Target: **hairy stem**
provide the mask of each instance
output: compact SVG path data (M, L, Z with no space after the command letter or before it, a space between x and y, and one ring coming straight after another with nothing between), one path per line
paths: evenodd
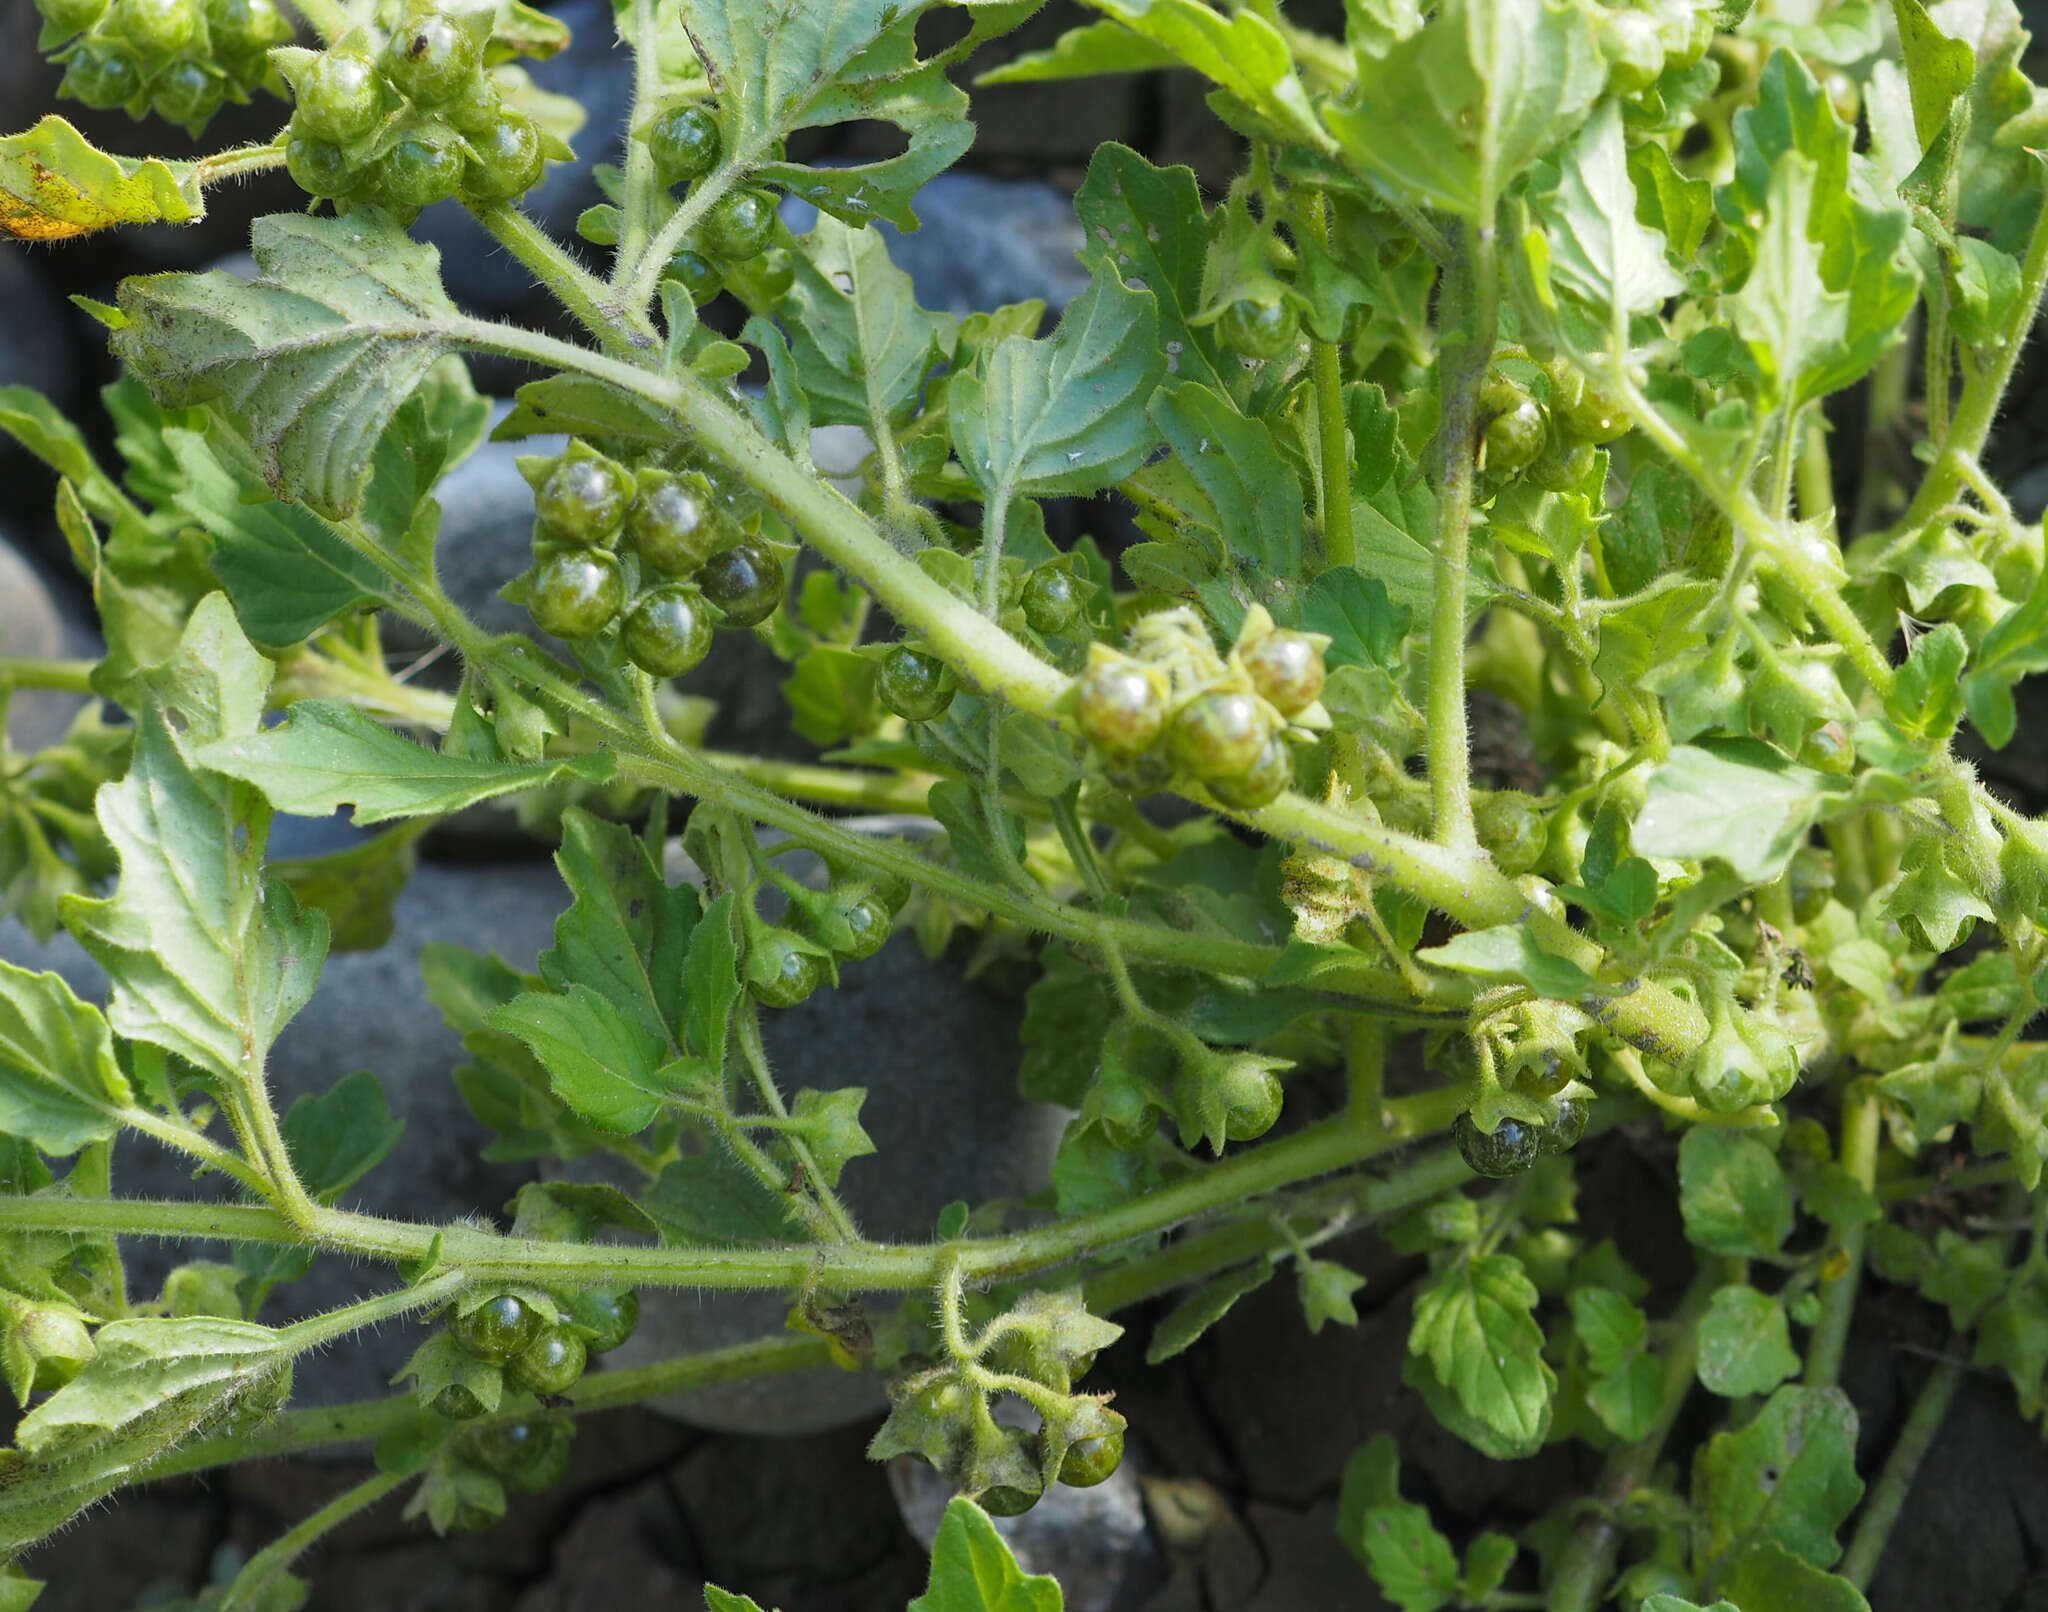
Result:
M787 1124L790 1114L770 1069L760 1034L758 1008L751 997L744 997L733 1018L739 1045L761 1103L775 1119ZM814 1197L835 1240L849 1243L859 1241L859 1232L848 1212L819 1167L806 1141L795 1130L785 1130L782 1138L803 1171L808 1190Z
M1933 1443L1964 1378L1966 1368L1955 1360L1938 1362L1914 1402L1910 1412L1862 1508L1838 1572L1859 1590L1867 1589L1920 1466Z
M611 305L611 288L582 266L512 203L500 203L471 208L483 227L611 353L623 358L655 350L656 339L640 308L622 313ZM645 150L643 142L628 141L628 153Z
M265 1605L265 1593L273 1582L320 1539L410 1481L417 1474L379 1472L341 1494L299 1523L249 1560L236 1577L219 1604L219 1612L241 1612Z
M0 690L21 689L87 694L92 692L90 678L99 663L91 660L72 660L19 657L0 657Z
M1839 1266L1838 1274L1823 1276L1820 1294L1821 1313L1810 1334L1804 1380L1808 1387L1827 1388L1837 1385L1862 1273L1868 1223L1858 1222L1838 1229L1836 1238L1823 1257L1824 1271ZM1842 1097L1840 1159L1844 1170L1868 1192L1874 1187L1880 1128L1880 1107L1873 1083L1859 1080L1845 1089Z
M1313 341L1312 358L1320 443L1321 515L1326 563L1331 567L1356 565L1357 555L1351 499L1349 431L1345 415L1341 347L1337 342ZM1317 194L1307 205L1308 227L1326 253L1331 245L1331 215L1327 199Z

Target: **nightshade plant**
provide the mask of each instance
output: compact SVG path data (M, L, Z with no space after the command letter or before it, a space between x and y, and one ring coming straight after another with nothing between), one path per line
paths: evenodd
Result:
M0 1368L27 1411L0 1468L0 1551L11 1557L122 1484L342 1439L376 1440L377 1474L281 1538L203 1606L293 1607L292 1561L326 1530L395 1489L440 1530L479 1527L562 1472L576 1414L681 1387L830 1361L888 1372L894 1405L873 1452L925 1457L958 1488L920 1609L1056 1608L1057 1587L1020 1577L987 1519L1114 1470L1127 1429L1085 1374L1130 1305L1191 1287L1150 1338L1157 1362L1284 1271L1312 1328L1356 1323L1357 1276L1318 1250L1367 1222L1425 1265L1404 1379L1450 1430L1500 1460L1579 1440L1594 1481L1536 1525L1451 1546L1375 1438L1346 1474L1342 1536L1399 1607L1855 1609L1966 1361L2004 1371L2028 1420L2048 1395L2048 1047L2024 1036L2048 995L2048 827L1982 788L1954 741L2012 742L2017 682L2048 667L2048 566L1982 458L2048 276L2039 104L2011 0L1741 6L1712 0L1347 0L1341 39L1305 30L1273 0L1089 0L1099 19L988 76L1006 82L1153 69L1201 74L1247 160L1225 195L1107 144L1075 199L1089 284L1049 332L1036 303L956 318L919 309L872 221L914 228L917 191L972 144L955 62L1034 12L1038 0L621 0L637 93L626 154L572 248L518 206L578 120L515 65L561 45L559 24L515 1L296 0L304 44L260 0L40 0L72 96L198 126L224 95L296 96L277 139L189 164L108 157L54 117L0 144L0 223L30 240L201 213L207 183L283 165L313 199L253 226L259 274L134 278L109 308L119 473L34 394L0 397L0 424L58 471L57 519L98 599L108 654L91 666L0 660L0 685L101 695L56 748L8 758L0 791L0 884L32 931L71 930L112 981L104 1014L52 976L0 965ZM607 1154L635 1188L531 1186L505 1229L401 1224L337 1206L395 1134L372 1070L278 1114L264 1056L335 946L377 945L420 829L474 802L512 794L557 834L571 903L533 976L452 948L429 953L429 984L475 1060L453 1074L505 1158ZM762 1055L759 1020L858 969L898 924L1029 966L1023 1092L1074 1113L1040 1199L947 1212L925 1245L869 1241L839 1196L843 1172L874 1169L858 1091L784 1093ZM534 559L506 588L550 637L485 634L436 581L437 480L488 428L464 353L537 365L497 437L568 433L567 453L533 458ZM1876 1471L1857 1473L1854 1411L1836 1384L1864 1268L1947 1307L1956 1337ZM1574 1230L1573 1145L1612 1131L1674 1168L1697 1278L1654 1316L1644 1275ZM793 726L828 754L805 766L706 751L663 686L748 631L786 660ZM582 328L568 341L460 314L407 223L456 196ZM639 1290L691 1286L788 1294L791 1331L714 1355L583 1373L632 1329ZM441 1318L399 1398L314 1416L288 1408L293 1357L400 1313ZM388 1264L386 1295L285 1327L262 1323L264 1297L320 1257ZM188 1155L219 1201L139 1202L109 1193L115 1139L130 1130ZM270 816L341 808L389 830L340 862L265 859ZM1520 710L1541 775L1482 788L1467 713L1475 689ZM901 153L847 168L793 161L791 137L855 117L897 125ZM222 1239L236 1255L130 1294L122 1237ZM1135 510L1139 542L1050 542L1044 501L1108 492ZM453 647L460 684L436 694L395 673L379 634L394 619ZM852 496L813 472L810 430L857 425L873 445ZM944 836L881 839L834 820L843 808L927 813ZM1289 1114L1320 1070L1349 1084L1333 1118ZM720 294L746 315L735 341L697 317ZM662 874L672 822L704 883ZM789 877L780 847L816 852L824 887ZM1923 1210L1988 1193L1990 1216ZM781 196L818 211L793 237Z

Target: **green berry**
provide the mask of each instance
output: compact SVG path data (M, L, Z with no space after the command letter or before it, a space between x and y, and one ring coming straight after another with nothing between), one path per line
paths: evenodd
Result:
M1104 764L1104 775L1114 787L1133 797L1141 797L1162 792L1172 781L1172 767L1170 761L1158 750L1147 750L1132 756L1110 756Z
M508 113L487 132L470 138L475 154L464 162L463 190L466 196L482 202L507 201L522 195L542 179L544 164L538 129L530 119L519 113Z
M991 1517L1004 1518L1019 1516L1031 1510L1039 1501L1043 1492L1010 1485L993 1485L975 1496L976 1503Z
M647 143L659 175L665 184L695 182L716 168L723 154L723 137L715 116L701 105L691 104L668 111L657 120L647 134Z
M1579 489L1593 469L1596 450L1591 443L1554 434L1544 453L1530 469L1530 477L1543 489L1554 492L1569 492Z
M168 122L181 125L204 123L219 108L226 95L223 81L195 59L186 58L175 62L158 76L152 86L152 110Z
M756 1000L769 1007L786 1008L795 1006L811 996L823 978L823 962L794 936L782 929L765 929L749 951L745 963L745 984Z
M1061 1462L1058 1477L1062 1484L1079 1488L1092 1487L1107 1481L1120 1466L1124 1451L1125 1433L1120 1428L1108 1433L1082 1438L1069 1445Z
M569 549L552 556L539 567L530 584L527 608L536 625L553 636L567 640L587 638L603 630L617 616L625 601L624 581L617 559L602 550Z
M391 35L381 58L382 73L392 86L420 105L435 105L455 98L482 67L477 44L451 16L428 10Z
M722 613L724 625L739 628L753 627L771 616L783 598L785 581L782 563L769 549L759 544L745 541L712 556L698 572L697 581L704 594Z
M640 1318L640 1303L634 1289L583 1289L570 1295L563 1306L569 1315L592 1334L585 1342L589 1354L602 1354L619 1348L634 1334Z
M1254 810L1269 804L1293 783L1293 763L1285 741L1276 735L1268 740L1251 766L1238 774L1205 780L1208 790L1227 808L1244 811Z
M548 1328L511 1359L505 1369L514 1380L538 1395L551 1396L564 1393L580 1379L585 1369L587 1354L583 1339L564 1328Z
M1503 1117L1492 1133L1482 1132L1468 1113L1461 1113L1453 1123L1453 1136L1464 1162L1477 1174L1492 1178L1506 1178L1528 1170L1539 1156L1539 1140L1536 1128L1512 1117Z
M1481 842L1502 872L1516 878L1534 868L1548 843L1549 823L1538 801L1519 791L1499 791L1481 796L1474 809L1476 831Z
M344 144L363 138L377 125L383 114L383 102L373 64L361 57L329 51L313 62L298 90L293 122L294 134Z
M907 721L932 721L944 715L953 701L956 683L949 667L936 656L915 646L897 644L883 659L878 680L878 692L886 707Z
M770 302L777 301L792 289L795 277L795 256L788 248L771 246L758 255L752 266L752 276L755 287Z
M687 673L703 662L711 647L713 628L702 595L691 585L671 582L643 594L624 618L624 636L628 655L638 668L656 678L673 678Z
M486 1407L471 1389L461 1383L451 1383L444 1386L431 1401L430 1408L439 1415L449 1420L458 1421L472 1420L485 1414Z
M1494 416L1487 423L1483 437L1486 467L1496 473L1513 474L1529 467L1541 457L1547 441L1547 422L1542 408L1531 399L1524 398L1508 411Z
M37 8L44 21L53 29L67 36L78 34L92 27L106 12L109 0L37 0Z
M1286 303L1240 300L1227 305L1218 323L1218 332L1225 347L1243 357L1260 360L1274 360L1292 351L1297 341L1295 313Z
M740 190L726 195L712 206L705 218L702 229L703 239L714 255L729 260L751 259L769 245L777 219L776 201L769 193L756 190Z
M453 145L430 135L401 140L376 164L374 182L384 201L399 210L416 211L452 197L463 181L463 158Z
M1240 652L1240 659L1260 696L1290 719L1305 710L1319 698L1327 676L1322 651L1304 634L1284 629L1274 630Z
M499 121L509 115L523 118L523 114L507 114L498 85L485 73L479 72L466 81L453 97L438 108L439 117L480 147L482 138L488 137Z
M1165 726L1168 709L1165 687L1156 674L1133 662L1105 658L1085 671L1076 688L1076 711L1081 728L1092 743L1112 756L1134 757L1150 748Z
M358 176L350 164L347 154L338 146L321 139L294 137L287 144L286 167L293 181L309 194L316 197L334 197L344 195L356 185Z
M1066 631L1079 617L1081 610L1080 589L1071 573L1055 565L1045 565L1035 570L1026 581L1022 595L1022 606L1028 626L1040 634L1055 635Z
M570 1425L560 1419L516 1421L491 1427L475 1434L471 1448L478 1465L516 1492L533 1494L551 1488L567 1474L571 1456L572 1437Z
M607 543L618 533L637 490L633 478L619 465L604 457L563 457L535 493L536 514L548 536L579 545L594 546Z
M114 0L112 19L114 29L143 57L161 60L177 55L198 40L204 19L200 0Z
M714 502L712 489L704 476L694 471L678 475L655 471L640 473L638 492L626 515L626 534L632 547L646 565L667 576L682 576L698 569L734 536L731 524Z
M1573 1148L1584 1135L1589 1119L1588 1105L1578 1099L1566 1097L1557 1100L1553 1120L1548 1126L1540 1127L1537 1132L1538 1152L1547 1155L1563 1154Z
M1204 781L1231 778L1252 770L1271 736L1267 718L1253 695L1213 690L1190 701L1176 717L1169 734L1169 746L1177 764Z
M87 39L69 58L61 88L88 108L104 110L124 105L140 91L142 83L140 70L133 56L119 44Z
M236 58L255 57L272 47L292 40L292 29L273 0L210 0L207 9L210 42L221 55Z
M1623 408L1588 385L1566 410L1563 421L1564 428L1574 437L1595 445L1603 445L1618 439L1631 429L1631 424Z
M818 922L822 938L840 958L851 961L861 961L876 955L888 941L893 929L893 915L887 902L873 892L844 892L836 890Z
M450 1333L457 1345L474 1357L491 1364L504 1364L532 1344L545 1323L540 1313L514 1294L498 1293L475 1308L457 1316L450 1325Z
M724 272L712 259L692 249L685 247L675 252L663 271L662 278L673 280L682 285L694 303L701 306L719 294L724 285Z

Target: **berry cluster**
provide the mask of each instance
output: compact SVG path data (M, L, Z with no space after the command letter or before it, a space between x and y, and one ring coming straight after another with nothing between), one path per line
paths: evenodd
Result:
M794 283L795 261L788 247L777 244L779 225L776 197L763 189L736 189L723 194L708 208L687 242L675 251L662 274L683 287L696 305L708 302L724 288L728 274L743 267L752 290L771 303ZM714 111L695 99L664 108L635 132L647 147L659 176L667 186L696 185L718 169L726 153L725 137Z
M1263 608L1253 607L1227 660L1217 654L1199 617L1186 606L1143 617L1131 632L1127 654L1092 644L1088 666L1074 686L1075 710L1083 732L1106 759L1109 779L1132 793L1156 791L1178 774L1194 778L1223 806L1247 811L1269 803L1294 781L1287 738L1310 739L1330 722L1319 702L1326 674L1323 655L1327 637L1278 628Z
M279 52L279 67L294 89L296 106L288 131L287 168L296 183L314 197L378 203L407 218L430 205L457 195L481 205L517 198L541 179L549 142L531 118L504 105L499 86L484 66L490 12L451 14L417 4L379 46L359 30L324 52Z
M863 877L835 876L824 891L811 888L770 866L748 892L741 912L747 948L741 974L750 994L765 1006L787 1009L805 1000L828 978L836 982L839 963L862 961L875 955L887 941L908 891ZM788 903L780 923L761 917L755 903L769 884L782 892Z
M1631 424L1622 408L1590 386L1581 373L1559 358L1542 366L1525 365L1531 377L1525 382L1499 370L1488 376L1479 393L1480 470L1497 482L1527 475L1547 491L1566 491L1581 488L1594 465L1596 449L1626 434Z
M125 107L137 118L150 111L196 135L225 100L246 103L255 89L272 82L267 52L292 39L292 28L272 0L37 0L47 45L71 41L59 54L66 67L59 93L94 109Z
M654 677L677 677L699 666L709 651L714 625L751 629L771 616L785 593L784 565L771 548L747 533L747 501L700 469L673 470L651 465L631 469L576 440L561 457L527 457L519 466L536 492L535 565L513 585L537 627L563 640L589 640L620 621L624 651L636 666Z
M564 1393L582 1377L589 1356L615 1350L631 1336L639 1321L639 1302L632 1289L589 1289L557 1297L498 1292L457 1311L446 1333L462 1354L543 1399ZM489 1408L471 1384L453 1380L435 1390L430 1404L437 1413L456 1421L475 1419Z

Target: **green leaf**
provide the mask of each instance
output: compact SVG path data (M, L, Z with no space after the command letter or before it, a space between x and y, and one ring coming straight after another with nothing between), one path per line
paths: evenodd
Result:
M1462 933L1443 945L1417 951L1417 960L1454 971L1521 983L1547 997L1572 1001L1595 987L1595 981L1573 962L1544 950L1526 925L1515 924Z
M1002 718L999 730L1001 762L1028 794L1043 800L1055 799L1081 780L1083 767L1079 744L1043 718L1028 712L1013 712Z
M430 1407L437 1396L448 1387L462 1387L470 1392L487 1413L496 1411L501 1402L504 1384L502 1371L461 1348L446 1328L438 1330L412 1354L405 1367L393 1378L394 1383L411 1382L420 1405Z
M1156 168L1137 153L1113 141L1097 146L1073 206L1086 237L1078 257L1094 276L1115 268L1130 282L1141 282L1154 296L1166 375L1226 392L1226 366L1212 324L1196 328L1187 322L1202 309L1204 268L1217 226L1204 209L1197 176L1186 166ZM1138 38L1115 24L1101 22L1077 33L1106 29L1135 44Z
M1972 1239L1944 1226L1937 1233L1933 1258L1917 1286L1924 1297L1947 1307L1952 1325L1958 1333L1965 1333L1974 1327L1987 1308L2005 1293L2010 1279L2003 1240L1995 1237Z
M1147 71L1178 64L1173 53L1116 22L1107 20L1069 28L1050 47L1025 53L975 78L976 87L1061 80L1102 75ZM1097 156L1107 148L1097 147Z
M2004 1367L2013 1382L2021 1414L2030 1420L2040 1415L2044 1401L2044 1373L2048 1373L2048 1275L2037 1264L2024 1267L2003 1298L1991 1305L1981 1318L1972 1359L1975 1365Z
M1304 542L1303 502L1297 477L1279 454L1271 432L1262 421L1246 418L1221 394L1185 380L1161 388L1152 398L1148 411L1154 424L1215 512L1216 526L1255 592L1266 595L1273 583L1290 583L1301 573Z
M1871 1612L1863 1594L1849 1581L1807 1563L1775 1542L1766 1542L1745 1552L1719 1581L1743 1612Z
M705 1585L706 1612L765 1612L751 1597L730 1593L711 1585Z
M1294 70L1292 54L1281 33L1253 9L1225 15L1196 0L1084 0L1221 87L1282 138L1325 149L1330 143Z
M1450 0L1429 25L1391 47L1372 71L1362 74L1352 100L1324 112L1347 164L1394 197L1489 224L1507 187L1528 166L1574 132L1605 84L1606 66L1584 11L1547 0Z
M952 353L954 320L918 308L910 276L892 263L883 236L872 227L854 230L828 216L821 216L812 232L800 242L795 281L778 306L813 422L861 425L877 440L905 423L918 402L926 376Z
M690 44L701 59L726 124L727 161L855 226L883 217L910 231L919 227L910 200L926 182L964 154L974 140L967 96L946 77L944 57L920 59L916 36L920 19L937 8L928 0L851 0L835 5L762 6L754 0L703 0L689 9ZM907 147L893 157L841 167L811 166L783 159L785 141L800 131L871 119L894 124L907 138Z
M1049 943L1041 955L1043 973L1026 993L1021 1031L1023 1050L1018 1079L1019 1092L1026 1100L1079 1108L1100 1064L1103 1039L1116 1011L1104 977L1064 946Z
M112 336L114 351L165 408L219 401L245 417L266 478L279 496L337 518L355 509L370 474L372 456L390 420L452 343L461 317L441 290L437 251L416 243L392 221L370 210L340 219L281 213L256 220L250 246L263 275L249 283L223 271L131 278L118 293L128 324Z
M1064 1602L1057 1581L1047 1576L1024 1574L987 1514L970 1500L958 1496L950 1502L933 1545L927 1592L912 1602L906 1612L1060 1612Z
M1625 1359L1615 1370L1590 1382L1586 1390L1587 1403L1601 1423L1615 1438L1631 1444L1647 1436L1658 1420L1663 1386L1663 1368L1656 1356L1640 1352Z
M683 967L684 991L681 1024L686 1044L714 1071L723 1070L731 1015L743 991L738 975L739 948L732 915L740 898L736 892L727 892L706 909L689 936Z
M1813 826L1842 804L1847 782L1788 762L1760 743L1730 742L1711 749L1681 744L1648 777L1646 798L1633 826L1633 848L1642 856L1704 861L1713 857L1724 861L1746 882L1763 884L1783 872Z
M952 438L968 474L994 503L1005 505L1016 496L1091 492L1120 480L1141 465L1154 441L1145 407L1166 366L1157 341L1157 316L1151 295L1128 289L1113 269L1100 269L1085 292L1069 306L1052 338L1040 341L1013 334L999 343L971 372L953 377L948 393Z
M404 817L448 814L469 805L569 778L602 783L611 773L612 759L602 750L566 761L520 764L425 749L379 723L356 707L335 701L307 700L294 703L282 724L256 732L231 734L200 748L202 765L255 786L276 809L308 816L327 816L344 805L354 805L354 823L368 825Z
M821 644L806 650L780 688L791 709L791 724L800 736L826 748L872 732L884 714L877 694L877 664L871 659L839 645Z
M97 1008L79 1001L65 981L54 973L32 973L0 960L0 1133L27 1141L48 1154L69 1155L89 1143L105 1141L120 1129L120 1112L133 1104L132 1092L119 1067L107 1023Z
M1324 651L1326 665L1372 665L1394 669L1399 663L1400 649L1411 625L1412 613L1393 604L1383 581L1355 567L1330 567L1314 579L1302 605L1302 626L1330 636L1331 642Z
M1352 1454L1341 1481L1337 1526L1338 1538L1365 1566L1384 1596L1406 1612L1430 1612L1459 1602L1459 1579L1456 1560L1448 1540L1433 1527L1426 1507L1402 1500L1399 1489L1398 1455L1392 1437L1380 1432Z
M1664 145L1649 139L1628 149L1627 159L1636 194L1636 216L1639 222L1663 237L1679 264L1694 262L1714 213L1712 182L1681 173Z
M271 861L267 872L289 888L302 907L323 913L329 923L332 951L374 951L389 941L395 929L395 906L416 865L418 841L433 820L416 818L413 823L367 839L358 844L322 856Z
M194 757L214 739L244 737L256 729L274 669L242 636L225 598L215 593L202 601L140 714L129 772L97 795L97 814L121 865L121 880L110 898L64 898L64 921L111 977L110 1023L120 1034L173 1052L238 1089L259 1089L269 1047L277 1034L312 994L326 950L326 919L301 910L285 885L262 875L270 810L250 787L202 769Z
M1725 1560L1764 1542L1773 1542L1818 1569L1830 1566L1840 1553L1834 1534L1862 1495L1863 1485L1855 1470L1856 1413L1840 1389L1779 1388L1754 1419L1740 1430L1715 1434L1695 1459L1693 1494L1706 1526L1705 1553L1710 1560Z
M1793 1223L1793 1184L1769 1149L1755 1138L1736 1130L1697 1126L1687 1132L1681 1144L1679 1161L1680 1205L1688 1239L1704 1251L1738 1257L1772 1257L1789 1234Z
M1492 1254L1455 1261L1433 1277L1417 1297L1408 1353L1427 1361L1437 1380L1450 1391L1464 1411L1515 1448L1534 1449L1541 1443L1557 1381L1542 1356L1543 1335L1533 1316L1539 1294L1518 1260L1508 1255Z
M670 417L643 399L592 377L564 373L524 384L516 391L516 407L490 432L493 441L509 441L535 435L567 434L653 442L670 440L674 427Z
M1467 1546L1461 1584L1461 1592L1465 1605L1481 1605L1502 1583L1520 1552L1520 1547L1513 1538L1497 1532L1483 1532L1473 1538Z
M358 1071L339 1080L322 1095L301 1095L284 1117L281 1129L294 1166L308 1191L320 1202L331 1204L386 1157L405 1132L405 1121L392 1117L378 1078L370 1071Z
M878 1149L859 1121L860 1111L867 1094L863 1087L846 1087L827 1092L806 1088L798 1092L791 1107L792 1130L803 1137L819 1172L830 1186L837 1187L843 1166L852 1158L873 1155Z
M1606 101L1561 156L1557 187L1536 201L1531 211L1546 230L1549 282L1587 308L1598 331L1619 338L1626 347L1630 317L1654 310L1683 287L1667 258L1665 239L1638 221L1639 200L1630 171L1618 102Z
M671 1161L644 1195L640 1205L659 1227L665 1242L687 1245L728 1246L737 1243L784 1243L801 1240L806 1235L784 1199L768 1189L723 1148L714 1146L710 1150Z
M1226 1315L1240 1298L1264 1285L1275 1272L1271 1259L1262 1259L1212 1278L1188 1294L1154 1328L1146 1350L1146 1363L1154 1366L1183 1352Z
M1013 876L1012 870L1022 865L1025 847L1022 821L1004 809L999 829L991 830L980 791L962 780L948 779L935 783L928 792L928 810L941 823L954 858L964 870L999 884L1007 884ZM998 831L1005 837L1006 848L994 837Z
M186 223L198 221L205 209L196 166L189 162L124 159L107 154L91 144L63 118L51 112L29 130L0 138L0 233L25 241L57 241L121 224Z
M554 993L529 992L488 1014L486 1025L521 1040L549 1071L552 1092L578 1114L603 1130L628 1135L638 1133L654 1120L671 1094L656 1074L668 1061L665 1042L633 1019L619 1014L612 1003L591 986L577 983Z
M1731 1398L1767 1393L1800 1370L1800 1359L1791 1346L1788 1321L1782 1301L1744 1284L1731 1284L1717 1289L1699 1328L1697 1367L1700 1382L1712 1392Z
M1931 18L1922 0L1893 0L1912 104L1915 132L1923 150L1932 147L1952 113L1956 99L1969 91L1976 74L1976 56L1969 43L1949 37Z
M1969 658L1969 644L1955 623L1945 622L1913 639L1906 661L1897 669L1892 689L1886 699L1886 715L1899 727L1915 737L1932 742L1944 741L1954 730L1962 712L1963 670Z
M1348 1327L1357 1325L1358 1317L1353 1295L1365 1286L1367 1279L1340 1264L1320 1259L1297 1260L1296 1272L1298 1292L1308 1330L1318 1335L1325 1324L1332 1321Z
M1606 1375L1619 1369L1624 1361L1641 1350L1647 1333L1647 1320L1642 1311L1621 1292L1601 1287L1585 1286L1572 1289L1568 1296L1575 1331L1586 1352L1588 1362L1596 1375Z

